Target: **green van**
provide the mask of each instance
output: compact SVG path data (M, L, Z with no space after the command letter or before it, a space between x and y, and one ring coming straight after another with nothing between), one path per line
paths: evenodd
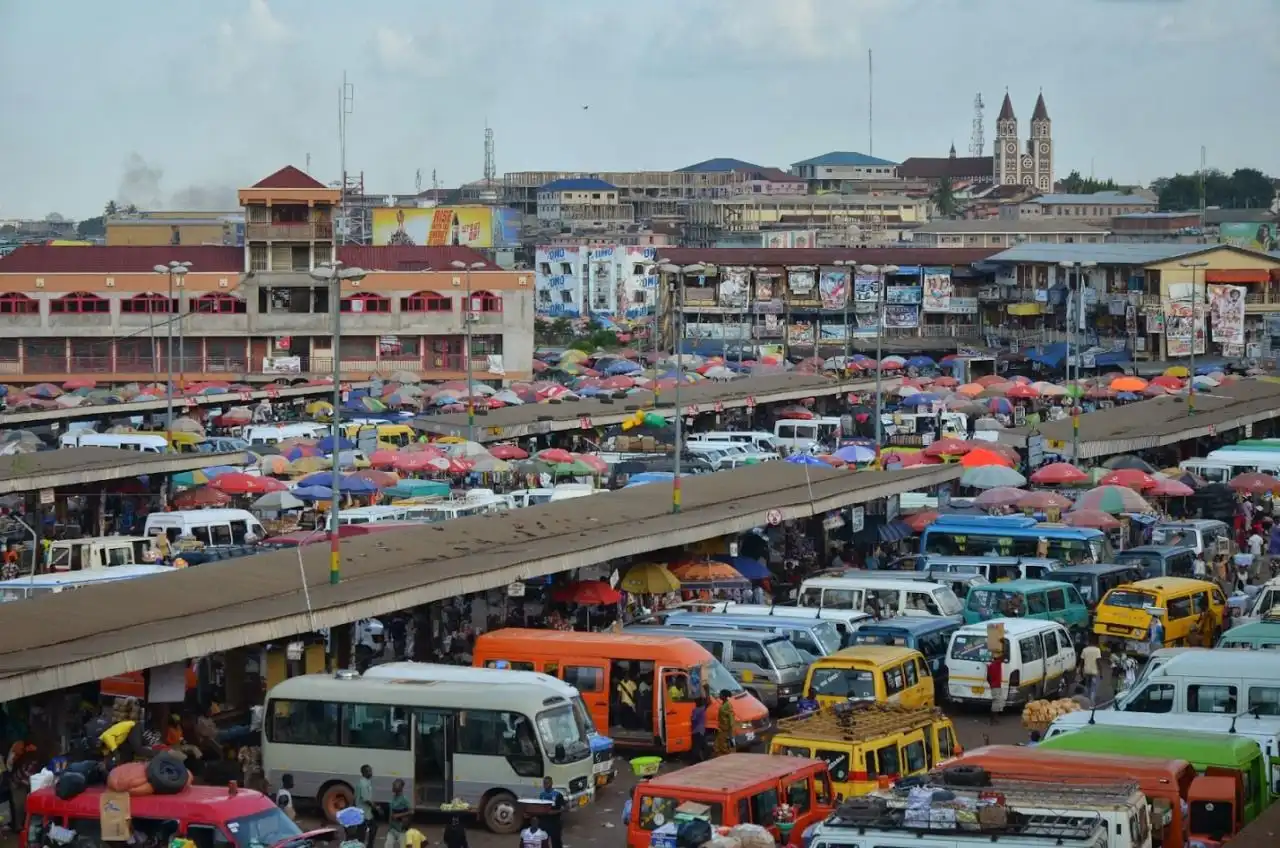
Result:
M1280 650L1280 621L1272 619L1239 625L1223 633L1215 647L1219 648L1259 650Z
M1204 773L1208 769L1224 769L1238 772L1243 778L1245 796L1244 819L1247 823L1257 817L1272 801L1271 790L1266 776L1269 770L1260 747L1254 739L1217 733L1166 730L1112 725L1092 725L1050 737L1037 745L1039 749L1187 760L1198 772Z
M1022 579L972 587L966 598L964 617L966 625L997 618L1028 618L1054 621L1066 627L1078 647L1084 644L1089 628L1089 610L1076 587L1068 583L1046 580Z

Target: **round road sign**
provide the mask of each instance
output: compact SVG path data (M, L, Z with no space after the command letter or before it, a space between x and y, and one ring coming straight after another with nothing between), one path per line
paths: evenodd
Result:
M771 526L777 526L781 524L783 519L783 516L780 510L772 509L767 512L766 517L767 523Z

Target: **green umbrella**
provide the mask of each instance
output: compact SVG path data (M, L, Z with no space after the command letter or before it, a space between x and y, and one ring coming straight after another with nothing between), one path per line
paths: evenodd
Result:
M562 463L550 465L551 473L556 476L592 476L598 473L596 469L584 463L577 461L569 463Z
M1077 384L1068 384L1065 388L1067 397L1076 398L1080 398L1086 393L1087 389L1084 387Z

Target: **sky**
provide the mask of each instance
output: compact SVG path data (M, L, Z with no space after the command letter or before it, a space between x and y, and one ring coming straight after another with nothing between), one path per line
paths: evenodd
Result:
M109 199L149 208L233 208L236 190L290 163L328 182L339 178L338 102L344 71L353 91L347 136L347 169L362 173L370 193L412 192L418 170L427 189L434 169L443 188L482 177L485 122L494 129L497 170L670 170L719 155L780 167L832 150L864 151L893 161L969 149L975 94L985 99L988 155L1003 94L1010 93L1024 139L1037 94L1043 91L1053 124L1057 177L1074 169L1132 184L1198 168L1203 144L1210 168L1254 167L1280 176L1280 113L1273 106L1280 73L1280 6L1277 0L582 0L382 0L367 7L329 0L229 0L164 4L151 0L63 0L53 3L0 2L0 218L97 215ZM873 134L868 127L868 48L874 55Z

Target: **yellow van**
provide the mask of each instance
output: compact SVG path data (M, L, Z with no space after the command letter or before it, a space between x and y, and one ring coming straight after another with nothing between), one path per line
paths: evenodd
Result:
M837 793L845 798L865 795L877 789L880 778L892 780L927 773L942 761L963 753L952 721L937 708L910 709L885 704L846 704L806 715L780 720L777 731L770 741L770 754L819 759L827 763Z
M383 424L376 425L377 443L377 450L396 450L406 446L415 440L415 434L412 428L403 424ZM361 430L369 425L356 424L344 425L344 431L347 439L354 441L358 440Z
M804 697L815 700L824 707L853 700L863 700L912 708L931 707L935 704L934 685L927 662L918 650L902 647L861 645L844 649L816 661L810 666L805 680Z
M173 431L167 434L170 451L176 453L196 453L201 452L200 446L206 442L206 438L200 434L182 431ZM137 431L149 435L165 436L166 432L162 429Z
M1145 656L1158 647L1213 646L1222 632L1226 597L1215 583L1195 579L1174 577L1157 577L1118 586L1104 594L1096 609L1093 629L1102 648L1113 651L1118 650ZM1153 616L1159 617L1164 629L1163 646L1150 645L1150 629Z

